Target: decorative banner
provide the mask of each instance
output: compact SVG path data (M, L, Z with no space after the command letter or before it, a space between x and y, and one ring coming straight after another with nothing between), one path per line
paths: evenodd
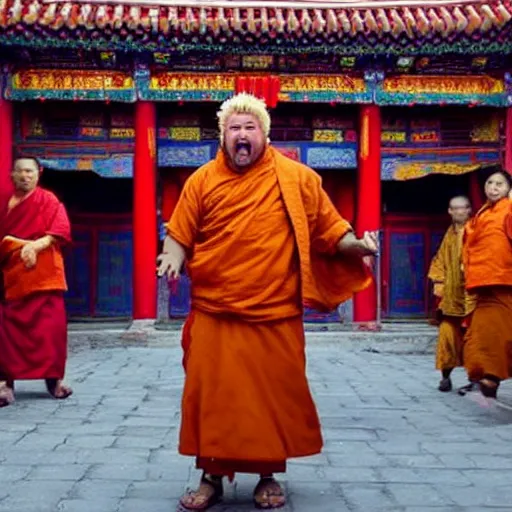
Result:
M99 127L88 126L84 126L79 129L79 138L84 138L105 139L107 135L107 131L103 128Z
M372 101L372 91L368 88L364 79L359 77L350 77L346 75L280 75L281 88L280 101L303 102L320 102L367 103Z
M12 100L52 99L57 100L107 100L129 102L135 101L136 97L134 79L130 74L116 71L104 71L57 69L30 69L18 71L13 74L5 92L5 97Z
M434 174L438 174L459 175L474 171L480 167L480 164L471 164L444 162L410 162L396 165L394 172L394 180L402 181L419 178Z
M504 81L487 76L417 76L400 75L400 76L385 78L383 82L375 91L376 103L381 105L428 104L460 104L502 106L506 105L506 94Z
M104 178L131 178L133 175L133 155L113 155L109 158L41 158L40 160L42 167L58 171L87 171L94 172Z
M491 149L479 150L456 149L452 150L437 148L425 148L420 151L403 148L397 154L384 152L382 156L381 180L405 180L421 178L433 174L442 174L459 175L474 171L479 168L500 163L500 151Z
M169 130L169 135L171 140L182 141L201 141L201 131L200 127L171 127Z
M318 147L310 147L307 149L306 164L315 169L348 169L357 167L357 162L356 149L352 147L328 147L321 145Z
M340 130L318 129L313 131L313 141L321 143L332 143L343 142L344 138L343 137L343 132Z
M134 139L135 137L135 129L133 128L112 128L110 131L110 138L113 139Z
M266 70L272 67L274 60L274 55L243 55L242 58L242 68L250 70Z
M381 142L391 144L402 144L407 142L406 132L398 131L383 131L381 134Z
M423 131L415 131L411 133L411 142L419 144L427 144L436 143L440 142L440 132L433 130L427 130Z
M285 156L293 160L300 162L301 160L301 148L298 146L282 146L277 144L273 144L274 148L284 155Z
M223 101L228 98L234 93L235 87L236 76L231 74L216 74L200 73L202 74L164 72L160 72L152 75L149 80L149 85L141 81L139 89L139 95L142 100L169 101Z
M158 167L189 167L196 168L203 165L213 158L217 143L192 144L182 143L183 144L175 143L171 145L160 144L158 152Z

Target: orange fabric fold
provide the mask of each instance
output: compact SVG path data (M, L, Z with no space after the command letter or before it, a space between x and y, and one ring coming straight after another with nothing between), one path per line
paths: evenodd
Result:
M469 290L485 286L512 286L512 249L511 238L508 233L511 228L511 201L506 197L493 205L488 203L482 207L472 220L467 224L464 239L463 259L466 287Z
M340 216L321 187L321 179L312 171L268 148L261 159L244 174L235 173L228 167L223 152L192 175L186 184L168 226L169 235L187 249L187 268L191 281L192 312L187 320L182 337L186 378L183 396L179 451L183 454L196 456L198 467L230 476L236 471L260 472L284 470L286 458L318 454L322 446L319 419L308 386L305 370L305 339L302 318L304 302L325 309L331 309L371 282L370 273L360 258L347 258L336 253L337 242L352 228Z
M304 165L288 159L269 146L262 158L247 174L236 174L229 169L222 150L217 157L194 173L186 183L173 215L167 227L171 236L189 250L187 268L192 284L192 303L194 307L212 313L238 314L249 320L260 321L280 319L301 313L302 304L322 310L332 310L355 293L369 286L372 281L371 274L360 258L346 256L336 253L336 243L352 228L340 216L322 188L320 177ZM297 284L301 293L296 297ZM251 247L251 253L247 254L247 247Z
M481 289L478 293L477 306L471 318L464 345L464 364L471 380L477 381L488 375L494 376L502 380L512 377L512 287L491 287Z
M2 269L5 300L16 300L21 299L37 292L50 291L67 291L63 257L58 246L52 245L38 254L37 263L33 268L27 268L21 258L21 251L24 245L32 241L9 236L5 236L0 243L0 268Z
M462 245L464 229L457 231L454 226L450 226L446 233L440 246L430 265L428 276L430 280L434 282L434 292L439 294L441 298L438 308L446 315L453 316L466 316L465 306L466 302L465 297L464 275L462 269Z
M252 467L261 467L262 463L277 464L288 458L316 454L323 448L318 416L306 380L305 340L301 316L275 322L248 322L229 316L213 315L194 310L187 320L183 335L186 377L182 403L182 423L180 433L179 452L184 455L194 455L221 465L223 461L232 461L224 467L240 471Z
M462 365L462 357L464 330L463 329L463 317L453 317L443 316L439 326L439 335L436 350L436 369L443 370L453 369Z

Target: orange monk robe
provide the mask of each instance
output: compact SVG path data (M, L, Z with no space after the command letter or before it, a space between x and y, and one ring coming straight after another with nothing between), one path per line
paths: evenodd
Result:
M357 291L372 283L368 271L359 258L348 258L336 254L336 244L351 227L339 215L321 187L320 178L308 168L283 156L269 147L259 162L246 173L239 175L228 168L223 152L192 175L187 182L168 226L169 234L187 249L191 290L192 310L183 332L184 366L186 371L179 452L185 455L196 455L198 467L210 473L231 475L235 472L267 473L284 471L286 458L316 454L323 448L319 422L306 378L305 340L302 318L302 303L330 310Z
M434 294L441 299L437 308L441 315L441 319L439 327L439 334L436 352L436 368L440 370L446 370L461 366L462 362L463 328L462 324L465 317L468 313L467 308L469 304L464 284L464 277L462 269L462 242L464 231L461 227L458 231L453 224L447 231L439 248L431 263L428 276L434 283Z
M472 315L464 346L464 364L471 380L479 380L488 374L503 380L512 376L512 207L509 199L503 199L494 205L486 204L466 227L463 257L467 289L475 293L477 298L476 308Z

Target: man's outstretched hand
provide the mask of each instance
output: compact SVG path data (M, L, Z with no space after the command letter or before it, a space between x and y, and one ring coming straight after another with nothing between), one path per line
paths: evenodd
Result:
M172 254L167 253L163 253L158 256L157 261L157 273L158 277L162 277L166 274L169 280L178 279L180 273L181 265Z
M361 239L356 237L353 232L349 232L338 242L338 252L356 255L361 257L374 256L378 255L379 249L378 232L374 232L366 231Z

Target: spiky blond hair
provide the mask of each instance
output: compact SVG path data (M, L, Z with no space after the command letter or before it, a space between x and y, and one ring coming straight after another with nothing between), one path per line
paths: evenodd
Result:
M240 93L223 102L217 114L219 122L220 138L221 143L223 143L227 122L230 116L234 114L251 114L257 118L266 137L269 137L271 120L264 101L250 94L244 93Z

